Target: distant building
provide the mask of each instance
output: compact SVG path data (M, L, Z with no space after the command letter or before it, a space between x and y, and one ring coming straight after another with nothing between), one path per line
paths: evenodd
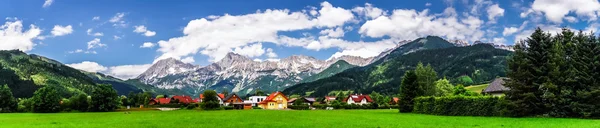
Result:
M359 94L360 95L353 94L355 95L350 95L346 98L343 101L347 103L348 104L355 104L362 105L370 103L374 102L373 101L370 97L369 95L365 95Z
M303 98L293 98L289 100L288 101L288 105L295 105L293 104L297 101L295 100L302 100L304 104L306 104L310 106L313 105L314 101L315 103L315 98L305 97Z
M395 105L399 103L399 98L397 97L392 97L392 98L389 103L391 105Z
M251 96L249 97L251 104L252 102L252 106L258 106L258 102L259 103L266 99L268 97L266 96Z
M510 90L510 89L504 86L505 82L505 78L506 79L508 78L500 77L502 78L497 78L492 82L488 85L488 87L483 90L482 93L486 94L490 94L494 96L503 96L505 92Z
M223 100L224 105L226 106L230 106L231 104L238 103L243 103L244 101L238 96L236 95L238 94L233 93L235 94L232 94L227 97Z
M223 102L225 98L225 95L221 93L220 92L217 96L218 100L219 100L219 104L222 105L223 105ZM199 99L200 97L199 101L202 102L203 102L202 99L204 98L203 94L200 94Z
M276 92L274 92L271 94L264 100L258 104L259 106L260 107L264 109L287 109L288 98L282 93L278 91Z
M188 104L192 103L196 103L196 101L189 96L180 95L176 95L171 98L172 102L174 100L178 101L178 103Z
M322 102L326 104L329 104L337 99L337 97L333 96L325 96Z

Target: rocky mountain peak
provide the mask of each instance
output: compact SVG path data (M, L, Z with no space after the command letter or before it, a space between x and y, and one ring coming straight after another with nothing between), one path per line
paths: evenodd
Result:
M228 54L219 61L217 63L219 66L224 67L231 67L232 65L246 63L250 63L254 62L254 61L247 57L236 53L230 52Z
M193 65L188 63L185 63L181 61L174 58L168 58L166 59L160 60L155 63L143 73L138 76L137 79L138 79L142 82L146 83L150 83L154 78L158 78L166 76L171 74L175 74L192 70L196 68L197 67Z

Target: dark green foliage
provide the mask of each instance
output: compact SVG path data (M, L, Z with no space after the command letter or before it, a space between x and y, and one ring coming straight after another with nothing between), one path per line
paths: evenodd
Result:
M42 113L51 113L58 112L60 111L60 107L61 97L58 92L57 92L55 87L51 86L47 86L37 90L34 94L32 98L33 106L33 112Z
M417 79L417 75L412 71L407 71L403 77L400 91L400 95L399 100L400 98L399 106L400 104L399 111L402 112L412 112L413 106L413 99L424 94L423 90L419 88L418 82Z
M235 108L232 106L223 106L222 109L227 110L233 110Z
M457 78L456 77L456 82L454 83L459 84L466 86L469 86L474 84L474 82L471 78L471 77L464 75L465 76L461 76Z
M414 112L418 113L427 114L439 115L456 116L502 116L505 105L503 98L488 96L449 96L445 97L419 97L414 99Z
M100 112L104 112L113 111L117 109L120 104L120 99L116 92L112 87L111 85L99 84L98 84L96 88L93 91L91 97L91 106L90 110L93 111Z
M31 97L33 94L39 87L35 85L33 81L31 80L23 80L12 70L8 68L10 67L5 67L1 62L0 65L0 85L8 85L15 97L21 97L19 98L27 97Z
M12 93L10 89L7 85L0 85L0 113L4 113L15 112L17 111L18 104Z
M320 97L325 96L333 91L341 91L350 90L364 92L370 92L375 91L385 95L392 95L397 94L402 77L407 70L414 70L419 62L426 64L430 64L432 68L436 71L438 76L445 76L449 79L457 78L466 74L478 74L478 77L472 77L473 81L482 81L487 82L499 76L505 76L506 69L506 58L511 52L506 50L496 49L492 46L487 44L478 44L465 47L453 47L438 49L431 49L421 50L405 54L398 54L397 56L388 58L385 62L372 64L364 67L357 67L349 69L335 75L312 82L298 84L284 90L283 93L291 95L293 94L304 95L305 92L310 92L314 91L310 96Z
M255 93L256 96L265 96L265 93L261 90L257 90Z
M296 104L292 105L288 105L288 108L295 110L309 110L310 108L310 106L305 104L301 104L299 105Z
M85 112L89 110L90 104L90 102L87 95L83 94L77 94L79 95L75 95L70 98L69 99L71 105L70 105L72 110L76 110L81 112Z
M202 105L201 104L202 109L207 110L211 110L218 109L220 107L219 102L217 97L217 93L213 90L205 90L203 94Z
M200 105L196 104L192 103L193 104L188 104L186 107L186 109L193 109L198 107Z
M563 31L553 36L549 33L544 32L538 28L527 40L515 46L515 55L508 60L508 75L509 79L505 85L511 89L506 95L506 99L509 101L507 106L511 116L530 116L545 115L555 117L569 117L596 118L600 117L600 85L597 80L600 79L598 71L600 55L599 39L591 34L587 34L580 32L576 34L568 29L563 29Z
M474 92L470 91L466 89L465 89L463 85L459 85L455 86L452 92L452 95L457 96L478 96L481 94Z
M18 112L32 112L33 110L34 103L32 99L33 98L20 98L18 104Z
M293 105L304 105L304 98L297 98L293 103Z

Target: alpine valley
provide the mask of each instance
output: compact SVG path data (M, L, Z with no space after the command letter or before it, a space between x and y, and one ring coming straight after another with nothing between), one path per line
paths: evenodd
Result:
M482 43L471 45L462 41L448 41L436 36L429 36L409 41L399 42L397 47L388 50L375 57L365 58L350 56L343 56L320 60L310 56L294 55L277 60L256 61L244 56L234 53L229 53L219 61L205 66L199 66L190 64L171 58L158 61L135 79L123 80L100 73L87 72L75 69L48 58L32 54L28 55L20 51L15 50L7 51L0 51L0 84L10 84L17 97L29 97L36 89L47 85L59 87L61 93L66 96L78 93L88 93L97 84L111 84L117 91L119 95L125 95L130 92L150 92L156 94L183 95L198 95L205 90L210 89L219 92L225 91L245 95L261 90L266 92L281 91L285 93L303 95L322 96L334 91L351 91L368 93L372 91L384 93L390 93L398 90L402 73L412 68L418 63L430 64L435 67L440 76L444 76L456 83L462 77L472 78L474 83L483 83L488 82L494 78L505 76L505 58L512 53L508 46L498 46Z

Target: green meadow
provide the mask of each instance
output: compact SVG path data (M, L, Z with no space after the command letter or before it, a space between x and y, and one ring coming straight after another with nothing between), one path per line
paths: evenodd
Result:
M0 128L51 128L55 127L59 128L69 127L92 128L121 127L133 128L138 127L150 128L155 127L201 127L238 128L264 127L273 128L304 127L351 128L363 128L372 127L391 128L406 127L413 128L417 127L434 128L443 128L455 127L459 128L468 127L493 128L493 127L544 128L596 128L600 127L600 120L580 119L548 118L515 118L493 117L476 117L442 116L404 113L398 113L397 110L311 110L302 111L292 110L234 110L212 111L186 110L177 110L175 111L132 111L127 114L123 112L81 113L51 113L47 114L35 113L14 113L0 114Z

